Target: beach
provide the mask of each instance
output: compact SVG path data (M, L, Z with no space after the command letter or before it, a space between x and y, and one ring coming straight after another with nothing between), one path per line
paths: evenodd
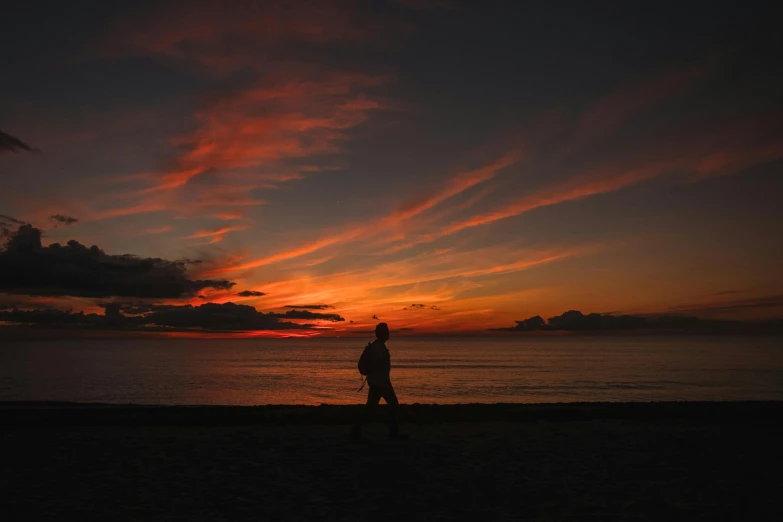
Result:
M357 406L168 407L57 403L2 402L2 505L10 520L297 520L766 520L779 509L776 498L783 486L780 470L783 402L714 402L440 405L402 405L400 415L408 440L389 441L382 421L367 426L363 442L353 444L347 437Z

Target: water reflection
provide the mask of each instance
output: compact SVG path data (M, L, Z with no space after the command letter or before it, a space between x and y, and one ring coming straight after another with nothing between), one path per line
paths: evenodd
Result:
M629 338L395 339L389 342L393 365L393 380L402 403L613 401L783 399L783 352L780 338L655 338ZM361 380L355 366L363 346L362 339L163 339L6 343L0 350L0 400L61 400L95 402L157 404L280 404L361 403L365 396L356 392Z

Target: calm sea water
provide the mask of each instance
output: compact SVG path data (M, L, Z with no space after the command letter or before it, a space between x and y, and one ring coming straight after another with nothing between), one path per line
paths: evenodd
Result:
M432 403L696 400L783 400L783 337L717 337L523 338L453 339L392 339L388 344L392 354L392 379L402 403ZM351 403L363 402L366 392L356 393L361 381L355 364L365 343L360 339L318 339L162 340L105 340L42 342L0 342L0 400L40 400L154 404L228 404L233 405Z

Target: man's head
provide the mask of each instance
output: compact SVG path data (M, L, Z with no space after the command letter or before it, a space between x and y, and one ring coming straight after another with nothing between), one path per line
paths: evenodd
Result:
M389 339L390 335L389 329L387 324L382 322L377 324L375 330L375 334L377 339L383 342L387 341Z

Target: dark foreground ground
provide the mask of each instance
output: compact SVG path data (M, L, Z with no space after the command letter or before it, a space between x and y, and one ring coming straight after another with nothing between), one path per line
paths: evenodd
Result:
M357 410L349 406L232 408L228 407L115 407L0 403L0 512L3 520L183 520L357 520L666 520L782 520L783 470L783 403L697 403L408 406L401 411L410 440L395 443L386 439L384 425L370 425L364 443L352 444L344 437Z

